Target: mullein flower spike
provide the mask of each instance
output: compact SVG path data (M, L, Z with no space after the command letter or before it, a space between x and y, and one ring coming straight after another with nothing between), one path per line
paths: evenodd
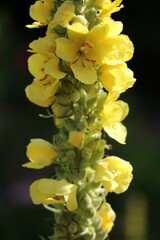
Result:
M119 194L127 190L133 177L131 163L116 156L110 156L109 152L111 148L108 142L110 137L121 144L126 144L127 129L122 122L129 113L129 105L120 99L121 94L133 86L136 80L132 71L126 64L133 57L134 49L132 41L123 33L123 25L121 21L114 21L112 14L118 11L123 7L122 0L87 0L83 1L77 0L38 0L30 6L29 13L34 22L26 26L30 28L44 27L44 36L30 42L28 50L31 54L28 60L28 69L34 79L25 89L27 98L33 103L47 109L57 129L58 134L52 134L52 141L47 141L40 138L31 139L26 152L29 161L21 166L29 168L38 169L46 167L53 168L52 177L39 179L32 183L30 187L30 195L34 204L41 204L47 209L54 213L53 224L53 234L46 239L52 240L80 239L89 240L105 240L114 225L116 214L107 200L107 194L113 192Z

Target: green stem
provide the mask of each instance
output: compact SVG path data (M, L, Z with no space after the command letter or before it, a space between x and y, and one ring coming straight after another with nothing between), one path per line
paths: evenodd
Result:
M99 115L103 105L106 95L99 82L92 85L86 85L81 83L75 79L68 76L62 82L61 88L56 97L57 103L67 109L67 111L61 119L61 125L58 126L58 134L54 136L53 143L57 146L57 150L59 153L59 159L55 168L55 174L57 179L66 179L67 181L78 185L77 198L79 208L72 212L68 211L64 208L61 207L60 212L55 212L54 234L49 238L52 240L58 240L63 239L68 240L76 239L93 240L102 240L107 238L107 231L101 227L101 220L97 212L100 206L105 199L107 193L101 185L93 182L94 174L95 170L94 169L96 162L104 157L106 142L102 137L102 128L99 122ZM73 130L80 131L85 134L85 139L83 147L79 149L68 142L69 134Z

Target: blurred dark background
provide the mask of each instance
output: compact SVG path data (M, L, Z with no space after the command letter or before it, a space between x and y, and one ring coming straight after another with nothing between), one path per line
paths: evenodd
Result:
M110 235L111 240L160 240L160 223L159 219L160 211L159 201L160 193L160 156L159 152L160 146L159 142L160 136L160 111L159 88L158 84L159 80L160 30L158 0L153 2L146 0L124 0L123 3L125 7L119 12L113 15L113 19L122 21L124 25L123 33L128 34L135 46L135 50L134 57L128 63L129 67L133 70L137 81L132 89L121 95L121 99L128 102L130 107L130 111L129 115L124 122L128 129L127 145L122 145L118 144L114 141L109 140L113 146L112 154L131 162L134 168L134 178L129 188L125 193L119 195L113 194L108 195L108 200L111 204L117 215L114 227ZM1 160L0 169L0 239L7 240L38 240L40 235L45 235L51 232L50 218L52 214L40 206L33 205L29 196L29 186L36 179L40 177L51 177L47 169L37 171L23 168L21 165L27 161L26 154L26 146L31 138L40 137L50 141L54 132L54 127L51 120L37 117L39 113L45 114L45 110L29 102L24 93L24 88L32 82L32 77L29 73L27 67L27 59L29 55L27 52L29 42L44 34L41 30L28 29L24 26L32 21L29 15L29 6L34 3L34 0L24 1L6 1L2 0L0 4L0 156Z

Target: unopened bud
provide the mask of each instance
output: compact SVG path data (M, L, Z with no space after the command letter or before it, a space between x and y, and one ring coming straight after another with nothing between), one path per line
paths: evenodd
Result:
M92 154L92 150L89 148L85 148L83 149L82 150L82 156L85 160L89 160L90 159Z
M67 235L67 230L64 226L56 225L54 228L55 235L58 237L63 237Z
M73 234L77 232L78 226L77 228L77 223L73 221L73 223L72 221L68 228L70 233Z
M83 26L87 26L88 22L85 17L81 15L78 15L74 17L74 21L72 22L77 23L79 23L83 25Z
M79 131L71 131L69 134L69 143L76 147L80 149L81 148L83 147L84 143L85 134Z

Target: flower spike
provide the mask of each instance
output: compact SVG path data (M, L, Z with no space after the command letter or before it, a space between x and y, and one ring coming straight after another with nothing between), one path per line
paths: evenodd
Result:
M129 104L120 99L123 93L134 86L135 80L133 71L128 67L127 63L134 55L134 46L130 38L123 33L123 23L115 20L111 17L123 7L122 0L46 0L37 0L29 9L30 16L33 20L33 24L27 24L27 28L37 28L44 27L44 36L34 40L29 45L28 69L34 80L24 89L29 101L47 111L48 115L39 114L39 117L50 118L56 129L50 141L39 138L33 138L27 146L26 154L29 161L21 166L34 169L51 168L53 172L50 178L44 177L33 182L30 187L30 196L33 203L37 205L42 205L53 214L53 234L47 238L51 240L72 240L76 239L91 240L107 240L115 224L116 214L108 201L108 194L121 194L127 190L133 178L133 168L130 162L119 157L109 154L113 146L109 143L110 138L121 144L126 144L127 128L123 122L129 113Z

